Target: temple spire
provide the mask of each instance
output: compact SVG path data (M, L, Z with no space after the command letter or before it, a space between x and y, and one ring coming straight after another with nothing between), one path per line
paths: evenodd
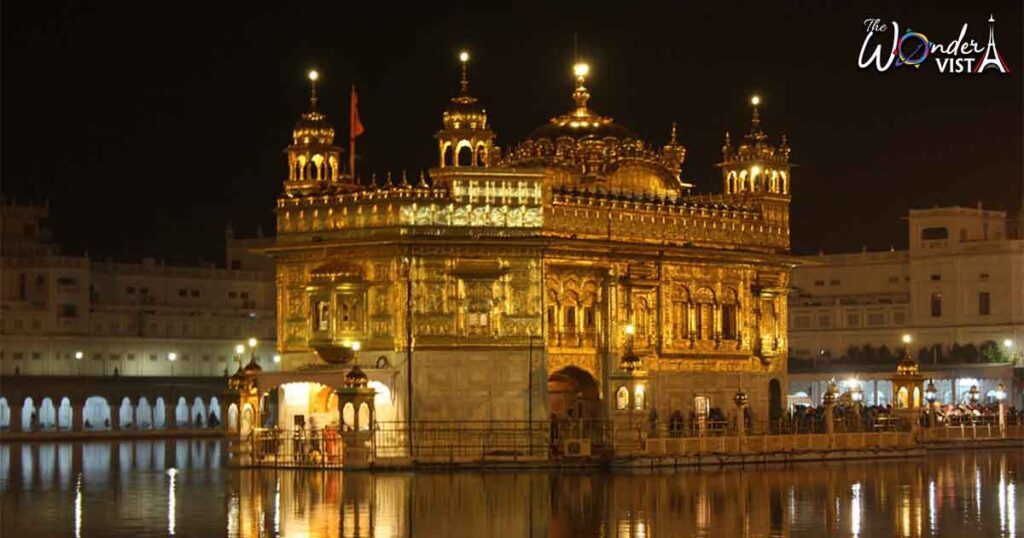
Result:
M753 95L750 100L752 108L751 133L755 133L760 132L760 124L759 107L761 103L761 98L757 95Z
M587 104L591 95L585 86L586 78L589 73L589 65L584 62L577 62L573 67L573 71L576 81L576 87L573 95L573 99L576 105L576 112L579 114L587 110Z
M317 83L319 76L318 71L314 70L309 70L308 77L311 83L310 108L311 111L317 111L318 106Z
M670 142L668 142L672 145L677 144L677 122L673 121L671 125Z
M461 75L460 86L462 95L468 95L468 88L469 84L468 75L468 65L469 55L468 51L462 50L459 55L459 59L461 64Z

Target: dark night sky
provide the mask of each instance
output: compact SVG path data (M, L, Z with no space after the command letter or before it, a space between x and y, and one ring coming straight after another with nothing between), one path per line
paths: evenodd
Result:
M1017 0L977 2L864 3L855 7L805 3L666 2L663 6L623 3L613 12L572 2L573 9L517 8L522 3L495 3L492 12L454 9L447 3L422 3L421 12L405 12L400 3L328 2L261 9L263 3L3 2L3 194L21 199L50 200L52 230L69 251L128 260L150 255L173 262L220 261L224 225L230 221L244 235L273 227L272 208L287 169L282 151L307 100L306 69L315 66L322 72L322 108L347 143L347 87L357 83L366 135L360 138L361 172L427 168L436 161L433 133L439 128L441 111L457 88L457 50L470 48L472 92L485 103L500 145L507 147L570 106L573 33L578 33L580 55L591 63L591 105L660 146L675 119L688 152L682 174L704 192L721 189L717 163L724 130L743 133L749 123L748 96L755 91L765 97L764 126L773 137L788 133L794 162L792 233L796 252L878 249L906 245L904 216L909 207L977 203L1017 210L1022 177L1021 2ZM988 13L995 13L997 44L1012 74L939 75L931 64L918 71L905 67L884 73L857 69L857 57L864 35L862 20L874 15L948 43L969 22L968 38L986 40ZM380 11L360 11L357 6L382 5Z

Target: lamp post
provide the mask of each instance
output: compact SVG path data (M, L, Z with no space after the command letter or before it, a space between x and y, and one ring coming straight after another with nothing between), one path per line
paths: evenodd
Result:
M1004 403L1006 395L1004 384L1001 382L997 385L997 389L995 394L998 404L998 421L1000 433L1001 436L1005 436L1005 431L1006 427L1005 420L1005 410Z
M977 385L972 385L968 392L968 397L969 401L972 406L977 404L979 397L980 392Z
M937 390L932 380L930 380L924 392L925 399L928 403L928 423L929 427L935 427L935 404L937 397Z
M863 392L860 381L856 378L851 381L852 387L850 390L850 394L853 404L858 432L861 428L861 416L862 412L861 408L863 399Z
M174 377L174 363L176 362L177 358L177 353L175 352L169 352L167 358L170 363L171 367L171 377Z
M834 433L834 415L833 413L837 397L838 389L834 379L829 381L828 387L822 398L825 409L825 423L826 433L830 435Z

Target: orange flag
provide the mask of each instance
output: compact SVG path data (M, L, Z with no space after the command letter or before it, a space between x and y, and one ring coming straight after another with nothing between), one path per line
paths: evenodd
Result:
M358 109L358 98L355 86L353 84L351 91L350 129L350 138L355 138L364 133L364 128L360 120Z
M355 179L355 163L356 159L355 144L355 138L363 134L365 130L360 120L358 112L358 99L355 87L353 84L351 88L350 109L350 137L349 160L349 173Z

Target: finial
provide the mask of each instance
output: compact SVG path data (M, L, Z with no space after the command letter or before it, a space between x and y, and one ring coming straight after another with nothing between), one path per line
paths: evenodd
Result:
M408 182L406 170L402 169L400 185L403 188L409 188L410 186Z
M670 143L672 145L677 145L677 122L673 121L671 124Z
M318 70L313 69L308 72L308 77L311 83L311 92L310 103L311 111L316 111L317 109L318 96L317 95L317 83L319 76Z
M750 102L752 106L753 110L752 117L752 132L755 132L759 130L760 119L759 116L759 106L761 103L761 98L756 94L751 97Z
M469 52L464 50L459 53L459 58L461 65L461 79L460 83L461 87L461 93L464 95L468 94L468 73L467 66L469 58Z
M429 187L429 186L426 180L426 175L424 171L421 171L419 177L418 187L421 188L425 189Z
M385 187L389 189L391 189L394 185L392 179L392 173L389 171L386 175L385 183Z
M573 71L576 81L576 87L573 96L578 111L585 110L588 101L591 96L585 86L586 79L589 74L589 65L584 62L577 62L573 67Z

